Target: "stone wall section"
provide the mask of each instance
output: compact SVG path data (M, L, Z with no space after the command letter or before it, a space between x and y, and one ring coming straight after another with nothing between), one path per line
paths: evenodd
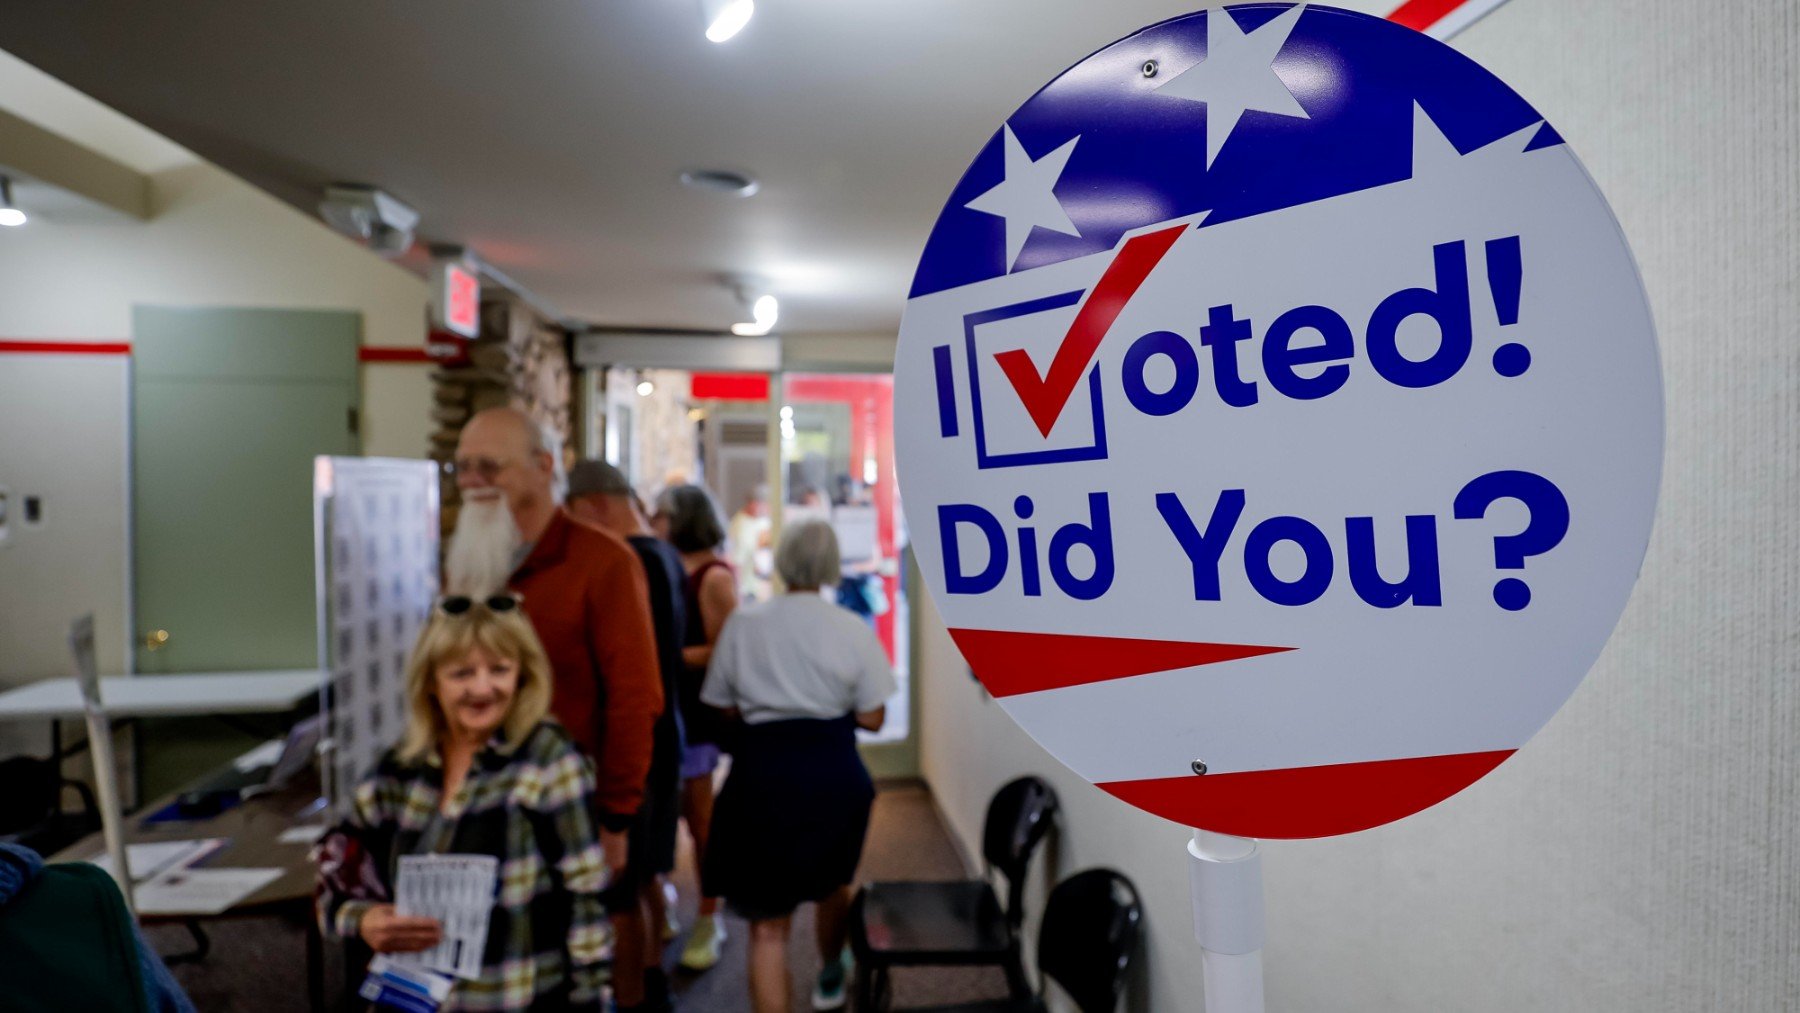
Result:
M487 408L510 405L525 412L557 442L564 471L574 462L574 372L568 350L568 334L559 326L510 295L503 293L482 301L480 335L467 345L465 356L448 361L434 372L430 457L446 466L453 458L462 427L473 414ZM454 528L461 501L453 476L446 467L441 482L442 528L446 538Z

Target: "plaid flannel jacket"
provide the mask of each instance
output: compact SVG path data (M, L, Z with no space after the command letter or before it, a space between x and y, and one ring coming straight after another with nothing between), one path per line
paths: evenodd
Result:
M609 878L593 817L595 777L592 764L561 726L546 718L515 747L496 739L477 756L447 815L440 813L442 774L438 759L402 765L391 750L357 789L351 821L365 830L370 850L391 891L401 855L443 853L495 855L500 861L499 890L490 920L480 979L459 981L444 1010L505 1011L574 1007L598 1008L606 917L598 896ZM353 938L372 902L349 900L327 915L337 934Z

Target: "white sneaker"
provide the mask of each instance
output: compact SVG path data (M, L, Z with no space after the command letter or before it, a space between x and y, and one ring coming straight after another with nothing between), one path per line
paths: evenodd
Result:
M661 928L661 942L666 945L679 935L681 928L677 915L678 893L673 883L665 880L662 884L665 912L664 924Z
M847 989L853 964L850 952L847 947L835 962L825 966L817 977L811 1000L813 1010L818 1011L829 1011L843 1008L847 1000Z
M722 921L715 915L698 917L679 961L681 967L687 970L697 972L708 970L719 962L726 935Z

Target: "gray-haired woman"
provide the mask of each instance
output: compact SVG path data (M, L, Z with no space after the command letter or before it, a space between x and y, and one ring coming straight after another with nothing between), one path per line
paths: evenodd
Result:
M719 798L702 875L705 892L723 896L734 911L751 922L750 986L753 1010L763 1013L788 1010L786 946L792 912L800 902L817 901L817 937L824 966L812 998L815 1010L842 1006L848 969L845 948L850 888L863 846L874 790L855 745L855 728L879 729L885 717L885 701L898 689L892 668L872 631L856 615L821 597L819 589L837 581L841 566L835 535L828 522L813 520L792 525L781 535L775 567L789 591L771 601L739 608L726 623L713 653L700 699L744 721L730 774Z

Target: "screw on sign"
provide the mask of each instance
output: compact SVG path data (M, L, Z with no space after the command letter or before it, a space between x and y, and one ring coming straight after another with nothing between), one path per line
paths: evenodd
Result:
M1615 217L1563 138L1517 93L1466 57L1427 36L1373 17L1312 5L1250 4L1195 13L1152 26L1096 52L1049 83L1002 123L951 193L922 253L903 321L895 365L899 468L924 577L971 668L1012 717L1063 763L1120 800L1202 831L1246 837L1315 838L1367 829L1419 812L1470 785L1519 749L1567 699L1602 649L1633 587L1651 528L1663 450L1660 365L1647 300Z

